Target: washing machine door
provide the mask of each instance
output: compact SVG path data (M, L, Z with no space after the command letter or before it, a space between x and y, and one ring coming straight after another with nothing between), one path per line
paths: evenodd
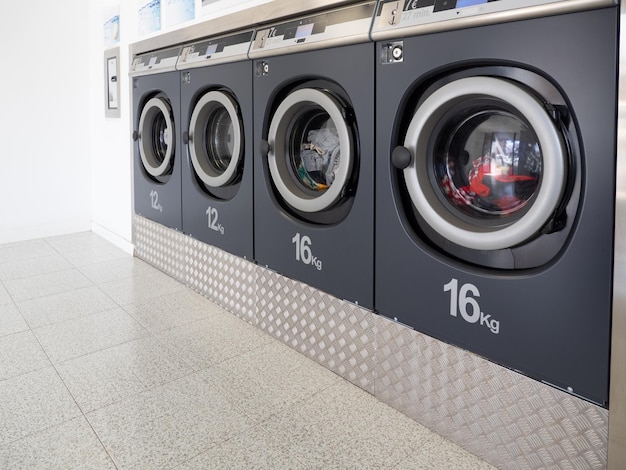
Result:
M243 127L239 115L237 101L226 92L218 90L205 92L195 106L191 116L189 130L189 151L193 167L200 180L210 188L219 188L230 184L238 178L243 156Z
M403 147L395 148L392 157L395 165L403 170L404 179L412 205L429 228L444 239L470 250L499 250L517 246L535 238L552 218L563 197L567 179L567 152L562 134L543 103L523 86L502 78L474 76L455 80L438 88L418 105L407 128Z
M329 210L345 196L355 164L355 147L352 128L346 120L346 108L335 96L324 90L312 88L301 88L290 93L279 104L271 119L268 136L269 151L267 155L270 177L279 195L288 206L302 213L317 213Z
M147 173L156 179L162 178L170 173L174 161L175 133L174 120L170 103L164 95L158 95L149 99L142 108L139 121L139 129L137 134L140 156L143 166Z

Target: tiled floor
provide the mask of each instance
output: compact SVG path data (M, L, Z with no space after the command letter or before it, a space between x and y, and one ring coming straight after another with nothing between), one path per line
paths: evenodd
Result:
M493 468L443 439L354 386L141 261L122 252L91 232L0 246L0 469L114 469L299 468L464 469Z

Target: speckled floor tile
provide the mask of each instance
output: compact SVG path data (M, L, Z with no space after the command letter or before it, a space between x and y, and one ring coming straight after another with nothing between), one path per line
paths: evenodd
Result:
M418 449L409 457L400 463L396 470L456 470L460 469L467 470L495 470L495 468L482 460L443 438L435 434L426 444Z
M153 387L104 408L91 412L88 416L97 416L107 422L125 423L153 421L163 419L177 413L190 414L211 406L211 402L216 392L208 389L212 388L196 373L192 373L159 386Z
M298 404L282 414L271 418L261 426L274 435L289 448L294 450L296 456L309 468L374 468L379 469L392 468L406 458L415 449L427 442L433 435L430 431L385 405L367 393L344 381L317 393L307 401Z
M0 382L0 446L5 445L27 436L65 422L80 415L80 411L71 396L55 371L51 366L26 374L22 375Z
M2 305L13 304L13 300L6 289L1 281L0 282L0 306Z
M260 470L265 469L269 470L294 469L305 468L293 455L274 438L261 429L256 427L236 436L208 451L201 454L177 467L176 470L203 470L211 468L220 469L239 469L243 470L256 469Z
M205 319L193 322L158 333L158 336L196 370L201 370L228 359L261 347L272 340L269 336L235 316L227 313L217 313Z
M427 442L434 436L432 432L396 410L379 401L373 396L347 382L342 382L319 393L300 407L299 412L305 419L314 421L323 432L337 436L338 445L342 448L341 455L343 464L349 466L363 466L369 468L387 468L392 464L398 463Z
M73 251L65 252L64 257L74 266L79 268L118 259L123 259L132 258L129 254L118 248L112 245L98 245L90 247L83 248Z
M188 288L171 294L123 306L124 310L128 312L152 332L157 332L166 330L199 320L207 318L211 315L224 314L223 308L218 306L201 295Z
M163 273L155 270L147 273L141 276L136 276L100 284L99 287L115 301L120 305L125 305L144 301L150 299L186 289L184 285Z
M51 365L49 360L32 332L29 330L12 335L0 337L0 381L40 369Z
M117 281L135 276L139 276L149 274L158 270L138 258L127 256L111 260L79 267L79 270L96 285L103 284L108 282Z
M120 308L109 310L39 328L34 331L41 344L53 362L60 362L123 343L149 335L148 331L144 328L127 313Z
M56 254L57 252L48 244L43 240L28 240L30 241L19 242L0 245L0 264L5 263L18 261Z
M119 467L123 468L171 468L241 433L252 426L252 422L198 376L194 375L183 378L88 414L87 418Z
M145 337L60 363L57 369L83 411L87 412L110 404L151 388L176 379L192 372L190 368L154 337Z
M261 349L257 349L218 364L202 373L207 381L220 389L234 403L258 423L275 414L279 413L299 402L306 400L320 391L341 381L340 377L277 341L272 342Z
M114 246L103 238L96 234L90 231L45 238L44 241L60 253L74 252L94 248L104 248L104 249Z
M34 299L18 302L19 309L31 328L36 328L72 319L115 308L117 304L101 290L94 286L90 286Z
M33 276L26 278L3 281L7 290L15 302L42 297L85 287L92 285L90 281L76 269L65 270Z
M337 445L336 436L327 434L316 425L315 421L306 420L298 413L297 408L293 407L288 410L272 417L259 425L286 448L290 450L290 454L303 463L301 468L310 469L328 469L341 468L342 458L342 449Z
M489 465L435 434L325 368L264 333L141 260L133 258L92 232L0 246L0 468L49 469L64 468L114 469L175 468L181 470L213 468L260 469L367 469L494 470Z
M19 279L47 273L51 273L64 270L71 269L72 265L62 256L58 254L52 254L36 258L32 258L21 260L12 261L4 263L0 263L0 280L8 280Z
M0 468L13 469L46 470L70 469L81 470L85 469L96 470L115 470L115 466L85 419L81 416L59 425L4 446L0 446Z
M4 306L0 301L0 337L10 335L28 330L29 328L18 308L12 303L8 303ZM2 286L0 286L0 299L2 295Z

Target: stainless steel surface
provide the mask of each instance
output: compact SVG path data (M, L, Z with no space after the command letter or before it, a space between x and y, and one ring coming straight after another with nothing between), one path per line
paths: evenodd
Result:
M186 276L186 268L184 263L185 257L185 241L186 237L181 233L163 226L150 220L137 215L133 215L133 242L135 246L134 255L150 264L175 279L184 283Z
M547 4L518 8L511 10L499 11L481 15L460 17L449 20L439 21L415 25L403 25L397 14L388 13L390 18L375 18L371 36L375 41L412 35L424 34L441 31L473 27L489 24L501 23L531 18L599 8L617 5L618 0L564 0ZM389 27L384 23L390 23Z
M136 255L224 306L233 313L304 354L457 444L499 468L533 470L537 468L586 469L606 469L609 411L490 362L476 355L434 339L370 312L207 245L137 215L133 220ZM623 468L623 454L615 454L612 469ZM624 404L623 386L618 397Z
M375 315L368 311L324 293L298 281L292 280L263 268L259 266L257 306L258 327L267 333L354 384L369 392L374 394L375 346Z
M258 270L255 264L206 244L140 216L133 215L133 238L135 246L135 256L147 262L177 280L227 309L232 313L251 324L256 325L257 293L256 289Z
M165 49L151 52L139 55L131 56L130 77L161 73L175 70L177 61L181 51L181 47L179 45Z
M187 44L182 47L180 56L177 63L177 70L183 70L238 61L247 59L251 41L253 37L254 31L249 29L243 31L221 36L212 37L208 40L197 41L191 44ZM227 46L206 55L206 50L209 43L215 47L219 44Z
M341 5L357 3L353 0L308 0L304 2L289 0L274 0L266 4L246 9L227 15L218 17L194 24L187 27L137 42L130 45L130 53L131 57L137 54L163 48L175 44L180 44L211 36L222 34L239 29L249 28L265 23L278 20L291 16L299 15Z
M364 2L324 11L323 18L319 18L318 14L310 15L302 15L283 21L264 26L257 29L249 53L249 58L258 58L316 49L327 48L359 43L368 42L374 13L376 6L376 1L369 0ZM298 30L302 25L313 26L315 22L326 23L324 30L313 34L309 32L300 37L287 36L287 31Z
M604 409L488 361L476 355L437 340L379 316L377 320L375 393L376 397L493 465L508 470L532 470L541 468L589 470L606 468L606 461L608 412Z
M185 284L209 299L222 306L240 318L253 325L257 326L257 288L258 268L254 263L230 254L220 249L204 243L190 237L185 237L185 246L183 263L185 267Z
M615 245L614 261L611 366L609 403L609 439L608 450L610 470L623 469L626 461L626 79L626 51L624 47L626 39L626 32L621 27L620 40L618 108L617 163L616 184ZM620 22L622 26L626 20L626 7L622 2L620 16Z

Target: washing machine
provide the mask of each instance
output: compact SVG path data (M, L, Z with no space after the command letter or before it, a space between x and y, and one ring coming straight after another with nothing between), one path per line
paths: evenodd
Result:
M254 32L250 30L202 40L183 46L177 67L181 72L181 119L182 189L182 220L183 232L199 240L249 260L253 260L253 217L252 106L252 67L247 55Z
M371 33L377 50L376 81L376 310L382 315L602 406L607 406L608 392L615 184L618 9L612 1L419 0L414 2L380 1Z
M134 213L176 230L182 230L181 199L181 169L180 146L177 137L180 115L180 76L176 69L176 63L180 54L180 46L136 55L131 64L133 113L132 118L134 147L133 158L133 179Z
M337 297L371 309L373 305L374 112L374 45L368 38L376 2L369 1L258 28L249 55L254 61L254 137L257 153L254 169L255 199L255 258L259 264L290 278L301 281Z

